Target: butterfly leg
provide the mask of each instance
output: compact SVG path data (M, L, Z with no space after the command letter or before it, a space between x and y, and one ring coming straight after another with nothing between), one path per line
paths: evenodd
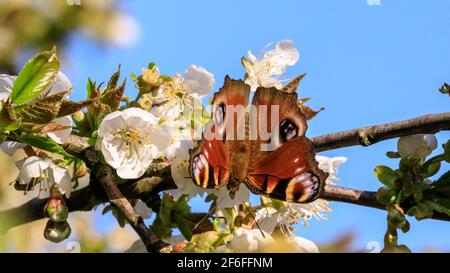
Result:
M239 190L240 184L239 180L233 177L231 177L231 178L227 184L227 189L229 190L229 194L231 199L234 199L235 195L235 193Z

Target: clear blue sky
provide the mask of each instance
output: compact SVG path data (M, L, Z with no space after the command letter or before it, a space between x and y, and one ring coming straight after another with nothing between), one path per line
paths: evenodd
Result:
M73 98L80 99L84 97L84 88L88 77L105 82L118 64L122 64L124 75L129 76L132 71L137 72L151 61L155 61L163 73L170 74L183 71L189 64L199 64L213 73L216 79L216 89L220 87L226 73L235 78L241 78L244 72L239 59L250 49L257 52L268 43L288 38L294 41L301 54L300 61L288 70L287 76L294 76L304 72L309 73L300 86L300 97L312 97L309 105L317 109L323 106L327 109L309 124L308 136L312 136L369 125L410 118L425 114L449 111L449 98L436 91L444 81L450 81L450 1L442 0L426 1L394 0L381 0L381 6L369 6L365 0L335 1L301 1L297 0L257 1L158 1L132 0L123 2L123 8L138 20L142 29L141 39L137 45L126 49L97 47L79 35L75 35L70 43L68 53L69 59L63 67L73 81L75 88ZM358 236L356 247L364 248L369 241L382 241L385 230L385 212L346 204L333 203L329 221L311 221L309 227L298 226L297 233L316 242L327 242L346 231L355 231ZM349 161L341 167L339 177L343 180L339 185L375 191L380 185L373 175L373 168L380 163L396 167L397 161L388 159L384 155L387 150L395 150L396 140L376 144L370 148L355 147L326 152L326 156L347 156ZM430 220L420 222L410 219L412 223L411 231L407 235L400 234L400 242L407 244L416 252L428 246L434 246L444 250L450 250L449 223ZM437 135L441 143L450 137L448 131ZM130 84L127 93L132 95L136 91Z

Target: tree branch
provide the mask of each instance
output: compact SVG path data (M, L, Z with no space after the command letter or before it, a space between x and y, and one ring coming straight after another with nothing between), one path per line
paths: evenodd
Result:
M385 206L377 201L376 196L376 192L370 191L364 191L347 188L333 185L326 185L325 190L321 198L330 201L334 201L348 203L363 206L385 210ZM442 213L434 212L433 216L429 219L431 219L446 221L450 221L450 216L446 214Z
M366 127L324 135L312 138L311 141L314 143L315 151L318 152L357 145L368 146L381 141L408 135L423 133L433 134L445 130L450 130L450 112L437 114L430 114L407 120Z
M145 224L141 216L138 215L130 203L127 198L125 198L119 189L117 184L114 180L111 168L106 166L97 171L97 178L104 189L108 197L109 201L114 205L124 214L128 221L131 226L139 236L143 242L146 247L148 252L154 253L165 252L171 252L170 245L165 243L153 234Z

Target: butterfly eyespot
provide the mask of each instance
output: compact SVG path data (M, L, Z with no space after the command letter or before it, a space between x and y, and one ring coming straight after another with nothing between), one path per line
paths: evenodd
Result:
M298 135L298 129L296 125L290 120L288 119L284 119L280 124L280 136L282 141L285 142L286 142L294 138Z
M224 104L220 104L215 107L214 114L214 121L218 126L222 126L224 124L225 112L225 106Z
M193 158L192 169L192 176L196 184L201 187L206 188L207 186L208 181L209 177L209 165L207 161L205 156L203 154L199 154Z
M290 181L286 190L286 196L288 200L301 203L306 202L313 199L319 192L320 180L316 175L312 173L307 172L296 176Z

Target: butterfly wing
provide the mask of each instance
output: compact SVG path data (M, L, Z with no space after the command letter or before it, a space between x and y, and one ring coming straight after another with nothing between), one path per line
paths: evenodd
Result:
M250 167L245 183L251 191L257 194L262 194L280 200L299 203L307 203L312 201L318 197L323 191L328 174L322 171L318 167L318 162L316 161L312 143L305 136L301 136L289 141L276 150L263 156Z
M190 156L189 172L195 184L200 187L213 189L218 188L227 183L230 172L229 153L223 142L219 140L203 140L198 143L198 149L190 151Z
M231 140L227 140L225 135L227 131L226 124L238 124L237 122L231 123L226 121L232 119L236 120L244 118L241 113L227 112L228 106L240 106L245 107L247 106L250 87L240 80L232 80L226 75L224 85L219 91L214 94L212 102L212 119L207 127L210 133L208 138L208 133L204 132L204 139L198 143L198 148L194 150L190 151L190 174L195 184L204 188L219 188L227 183L231 172L231 154L235 145L235 141ZM228 130L233 129L232 131L236 132L236 128L228 128Z
M307 129L306 119L297 105L297 93L293 92L289 93L272 88L265 88L259 87L256 91L252 102L250 124L250 128L257 128L256 139L251 142L251 165L262 157L275 150L285 143L294 138L300 136L304 136Z

